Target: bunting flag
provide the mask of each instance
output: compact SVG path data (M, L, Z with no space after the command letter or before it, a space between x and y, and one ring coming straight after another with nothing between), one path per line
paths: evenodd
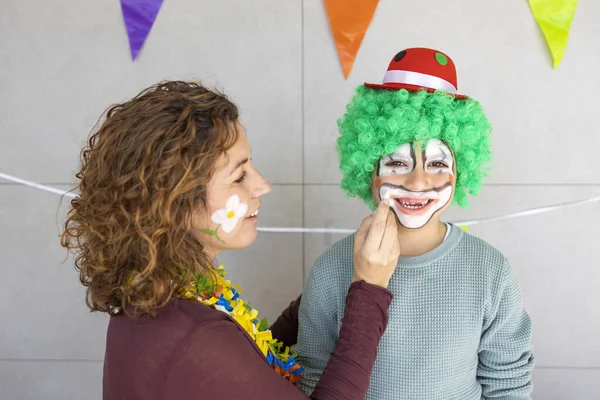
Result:
M325 5L338 54L342 67L345 79L347 79L351 70L356 56L366 31L372 19L378 4L378 0L324 0Z
M553 67L556 69L560 63L564 55L568 40L570 27L578 4L578 0L528 0L533 15L540 27L543 33L552 55L554 63Z
M140 51L143 46L152 27L162 4L163 0L120 0L125 24L128 36L132 60L135 61Z
M465 232L468 232L468 226L464 225L460 225L462 226L458 226Z

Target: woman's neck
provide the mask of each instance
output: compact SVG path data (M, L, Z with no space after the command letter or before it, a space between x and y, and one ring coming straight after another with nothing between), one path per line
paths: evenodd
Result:
M423 227L418 229L409 229L400 225L398 228L398 240L399 240L401 256L418 256L426 253L438 247L444 240L447 228L446 224L436 219L431 221Z
M218 254L222 251L220 249L216 249L208 247L209 246L204 246L203 251L204 249L204 253L208 256L208 259L212 261L215 265Z

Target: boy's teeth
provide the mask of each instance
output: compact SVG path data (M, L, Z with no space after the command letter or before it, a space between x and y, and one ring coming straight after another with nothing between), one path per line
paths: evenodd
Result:
M255 211L255 212L248 216L248 218L257 216L258 214L258 210Z
M422 202L420 201L411 200L410 202L403 201L399 199L397 200L403 207L411 209L419 209L424 207L428 205L431 200L429 199L426 200Z

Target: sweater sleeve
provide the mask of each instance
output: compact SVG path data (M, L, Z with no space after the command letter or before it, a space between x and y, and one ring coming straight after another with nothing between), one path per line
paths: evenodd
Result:
M282 342L286 346L291 347L296 344L298 332L298 314L301 301L301 295L296 300L292 301L286 310L284 310L278 319L273 324L270 329L274 338Z
M482 387L483 399L521 400L530 400L532 389L531 377L534 364L534 358L532 353L531 330L531 319L524 309L521 293L516 279L507 261L505 260L504 271L494 295L490 301L479 348L479 362L477 374L478 380Z
M232 320L225 319L198 324L172 358L163 386L162 399L197 400L199 395L204 398L263 400L287 399L292 400L308 399L300 390L274 372L258 349L244 331ZM379 340L387 324L387 311L391 301L391 293L383 289L361 282L352 285L347 295L347 307L339 340L332 357L311 398L317 400L355 400L364 399Z
M316 262L311 271L304 286L303 295L299 310L298 340L295 351L298 355L298 360L304 369L303 378L300 388L307 394L311 394L314 390L318 381L326 366L339 335L338 315L337 308L338 301L337 296L329 280L324 278L320 272L323 265L320 258Z

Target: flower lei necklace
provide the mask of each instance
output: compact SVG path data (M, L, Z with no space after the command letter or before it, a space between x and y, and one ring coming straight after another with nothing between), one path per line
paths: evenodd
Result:
M232 317L248 334L255 342L269 363L277 373L292 383L298 386L302 378L301 374L303 370L297 363L295 359L296 355L290 353L290 349L272 337L272 333L268 328L269 324L266 318L259 320L257 310L251 308L249 304L240 298L241 288L237 285L232 286L230 281L225 279L226 273L222 264L216 270L212 277L198 274L195 279L178 290L178 294L182 299L194 300L217 310L224 312Z

